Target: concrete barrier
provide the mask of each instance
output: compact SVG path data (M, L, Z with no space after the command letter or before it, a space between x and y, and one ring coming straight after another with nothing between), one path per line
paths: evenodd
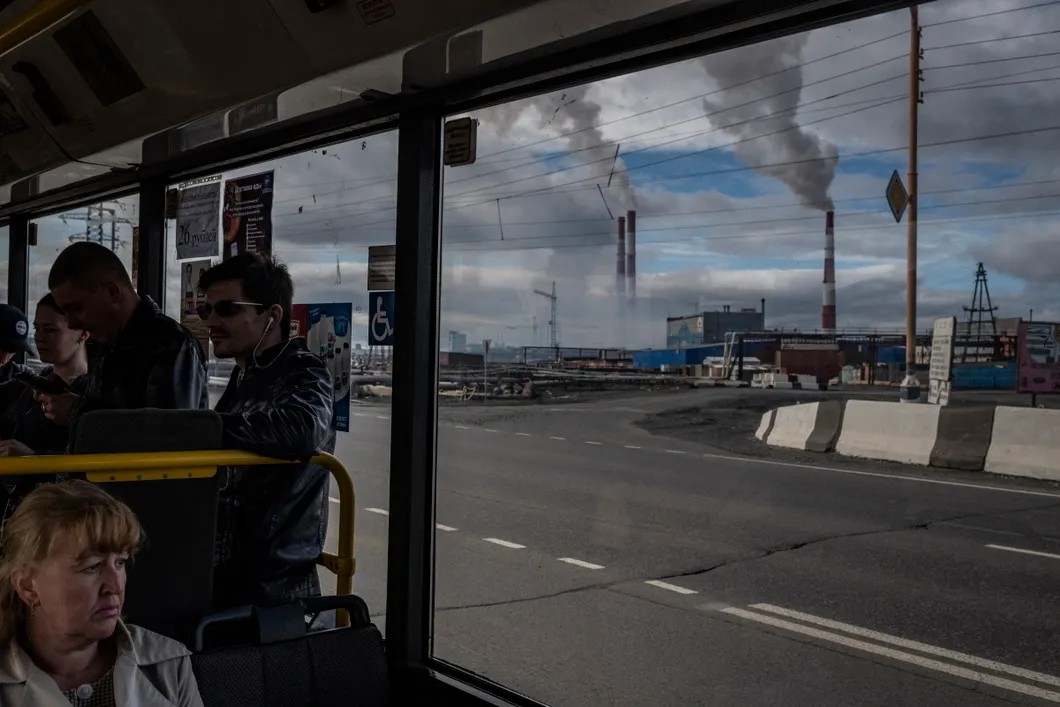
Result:
M939 415L937 437L930 459L930 466L976 471L983 470L986 457L991 444L992 431L994 420L994 408L963 408L942 407Z
M760 424L755 434L756 438L764 442L767 441L769 433L770 433L773 427L776 411L777 410L770 410L763 414Z
M842 427L836 447L837 452L844 455L892 461L911 464L928 465L936 442L940 407L932 405L903 404L896 402L847 401Z
M985 461L985 471L995 473L1051 480L1060 480L1060 415L1060 410L1051 410L1031 408L1000 407L996 408L993 422L991 443Z
M787 406L777 409L766 440L770 445L807 451L827 452L833 448L839 431L842 418L842 404L838 401L826 401L822 402Z

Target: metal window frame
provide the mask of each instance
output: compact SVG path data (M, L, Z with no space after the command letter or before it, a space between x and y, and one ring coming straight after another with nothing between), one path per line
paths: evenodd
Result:
M338 106L216 142L133 169L121 170L0 207L0 220L9 219L9 284L26 299L27 267L25 240L30 219L139 188L141 216L141 252L139 285L144 293L161 298L165 288L164 203L167 184L396 128L399 142L396 242L398 251L396 318L406 323L396 331L390 486L387 610L387 650L396 685L409 696L432 695L431 705L521 705L539 707L541 703L432 656L437 418L437 354L439 327L441 234L441 128L446 116L573 85L608 78L913 5L912 0L747 0L702 9L694 16L664 17L604 29L496 62L489 72L457 80L446 86L379 100L375 103Z

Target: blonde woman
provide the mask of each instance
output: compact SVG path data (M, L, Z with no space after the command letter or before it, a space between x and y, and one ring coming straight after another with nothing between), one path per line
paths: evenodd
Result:
M143 529L129 507L85 481L69 481L44 485L26 495L4 529L0 567L0 705L26 707L203 707L187 650L180 643L122 621L127 564L140 546Z

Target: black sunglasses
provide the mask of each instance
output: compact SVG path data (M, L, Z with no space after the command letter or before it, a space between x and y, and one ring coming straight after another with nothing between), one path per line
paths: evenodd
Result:
M204 303L197 306L196 311L201 320L207 320L214 311L220 317L229 317L238 313L243 306L253 306L260 307L265 306L260 303L244 301L230 300L222 300L212 304Z

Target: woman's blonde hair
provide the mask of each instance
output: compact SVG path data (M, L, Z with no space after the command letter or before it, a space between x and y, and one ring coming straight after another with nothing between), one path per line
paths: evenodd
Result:
M98 487L85 481L72 480L42 485L25 496L3 529L0 547L0 649L7 646L24 628L27 616L27 608L14 589L12 578L14 570L45 559L54 549L59 538L73 538L79 545L79 553L134 553L140 548L143 532L138 519L130 508Z

